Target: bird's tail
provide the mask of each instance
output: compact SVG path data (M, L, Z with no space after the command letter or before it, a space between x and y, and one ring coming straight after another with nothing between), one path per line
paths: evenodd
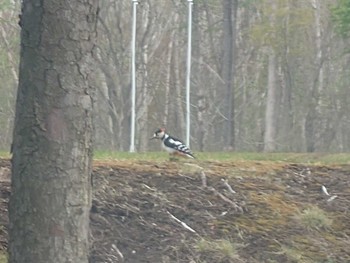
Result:
M196 159L194 155L191 153L186 153L185 155L190 158L195 159Z

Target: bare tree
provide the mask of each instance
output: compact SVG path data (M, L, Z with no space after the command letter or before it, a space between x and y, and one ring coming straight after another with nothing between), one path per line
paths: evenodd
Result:
M234 124L234 91L233 87L234 83L234 76L233 72L234 58L236 27L236 21L237 11L238 5L237 0L232 1L230 0L223 0L223 47L222 70L222 76L224 83L226 94L226 106L227 117L225 137L225 146L231 149L234 149L234 139L235 135Z
M275 51L271 47L268 56L268 77L266 103L265 122L264 145L264 152L270 152L275 151L276 143L276 100L277 102L276 95L276 58Z
M101 78L104 85L100 85L98 91L97 102L98 108L95 113L102 117L97 120L98 124L96 130L106 130L105 135L107 142L102 142L102 147L109 147L109 149L122 151L128 149L130 138L129 139L130 101L130 36L131 22L130 15L132 2L106 0L101 2L101 14L99 17L99 25L98 29L99 33L98 44L99 49L98 56L99 68L101 72ZM96 139L102 141L102 137ZM106 117L103 111L107 112Z
M19 83L17 98L13 148L12 192L9 205L10 229L9 252L9 263L38 262L73 262L77 263L88 262L89 248L89 214L91 203L91 187L92 141L93 134L92 111L95 89L93 85L94 73L92 64L95 47L98 1L92 0L68 2L64 0L28 0L22 2L21 27L21 49Z
M316 142L319 135L320 126L317 130L317 120L320 116L320 95L322 91L323 87L324 72L323 71L323 57L322 42L322 38L321 11L321 1L317 0L310 0L315 10L315 20L314 24L315 46L316 46L315 53L313 78L310 82L309 89L310 102L305 119L305 140L306 148L307 152L314 152L316 149Z
M194 34L191 85L192 83L191 105L192 109L191 124L195 131L192 136L194 150L214 150L233 149L239 151L264 151L299 151L349 151L347 132L350 126L347 116L348 108L348 56L345 52L349 41L335 34L334 22L331 18L331 6L335 0L305 0L217 1L204 0L193 2ZM187 8L186 1L159 1L143 0L138 4L137 35L137 96L136 145L138 150L159 149L157 144L148 144L148 137L155 127L165 123L170 132L182 137L184 126L184 88L186 65L186 14ZM130 138L130 67L131 13L132 1L103 0L101 4L98 45L98 94L94 112L100 117L95 119L96 127L96 148L122 151L128 149ZM13 110L14 99L12 95L16 87L18 54L17 49L17 1L6 1L12 6L0 4L0 55L3 59L0 65L0 147L6 148L12 137ZM269 66L274 78L269 80ZM276 92L273 92L271 83L275 83Z

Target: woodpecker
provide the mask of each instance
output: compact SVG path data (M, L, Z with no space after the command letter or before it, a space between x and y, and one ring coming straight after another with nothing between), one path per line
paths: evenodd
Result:
M176 155L185 156L191 158L195 158L193 154L189 148L180 140L166 133L164 128L159 128L161 129L156 130L154 134L150 139L160 139L162 142L162 147L170 154L174 156Z

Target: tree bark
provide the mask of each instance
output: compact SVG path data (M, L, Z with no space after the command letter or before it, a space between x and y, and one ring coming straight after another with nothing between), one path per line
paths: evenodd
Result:
M174 90L175 97L174 101L175 105L174 109L175 108L174 114L175 120L174 122L177 128L176 130L176 134L179 134L178 137L183 138L183 136L185 129L185 114L183 104L184 99L181 90L182 86L180 82L181 81L180 70L180 60L179 62L180 52L179 37L178 33L177 33L173 35L174 39L173 38L174 48L173 58L174 68L174 75L173 73L174 78L175 92ZM177 15L175 21L178 21L178 17Z
M312 0L312 4L315 9L315 36L316 50L315 69L314 78L311 86L310 87L310 93L311 98L307 113L305 119L305 143L307 152L312 152L316 151L316 143L320 137L319 133L320 127L317 128L318 116L321 116L320 109L320 95L322 91L323 87L324 74L323 71L323 53L322 49L321 16L321 2L318 0Z
M267 89L266 102L265 121L264 144L264 152L272 152L276 150L276 134L277 128L276 117L277 97L276 68L277 70L276 63L277 65L276 52L275 47L271 44L268 49L268 78ZM276 35L274 31L276 30L276 9L277 7L275 1L268 1L272 7L272 13L270 17L270 25L272 29L271 38L276 40Z
M167 52L166 57L166 74L164 88L164 111L162 123L163 127L167 127L168 124L170 103L170 92L171 82L172 64L173 44L174 34L175 36L175 30L173 29L170 34L170 40L169 40Z
M266 105L265 122L264 145L264 152L270 152L275 151L276 145L275 139L276 131L276 114L275 110L276 106L276 58L275 51L271 48L269 53L268 68L268 75L267 94Z
M195 47L193 50L193 60L197 62L192 65L192 69L193 75L192 82L194 83L195 99L197 103L196 112L197 122L196 133L196 140L198 147L198 151L204 151L206 145L205 141L207 130L207 122L205 119L207 108L207 96L208 90L205 85L202 85L206 82L200 78L201 65L203 65L203 58L201 55L201 51L202 46L201 44L203 40L201 33L200 27L203 26L200 19L201 14L205 12L200 10L199 6L198 4L193 6L193 46Z
M230 0L223 0L223 35L224 33L223 42L223 49L222 72L222 76L224 83L226 94L226 109L227 117L225 137L225 144L228 149L234 149L234 138L235 134L234 127L234 88L233 90L234 80L233 68L234 62L234 55L236 24L237 4L237 0L232 1Z
M47 263L88 262L89 246L89 212L91 204L91 174L93 129L92 114L95 89L93 85L94 74L92 65L95 48L98 1L94 0L77 1L55 0L22 0L21 31L21 49L19 83L16 106L12 164L12 193L9 205L10 228L9 251L9 263Z

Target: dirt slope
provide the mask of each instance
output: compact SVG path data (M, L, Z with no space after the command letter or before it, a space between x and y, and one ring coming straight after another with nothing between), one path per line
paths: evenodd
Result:
M109 161L111 162L95 162L93 178L94 199L91 214L92 242L91 262L163 262L219 263L224 262L315 262L319 263L350 262L350 166L337 166L329 167L267 162L183 162ZM0 210L0 248L6 249L7 231L7 211L6 206L9 195L9 161L0 160L1 203ZM322 185L327 187L329 196L321 191Z

